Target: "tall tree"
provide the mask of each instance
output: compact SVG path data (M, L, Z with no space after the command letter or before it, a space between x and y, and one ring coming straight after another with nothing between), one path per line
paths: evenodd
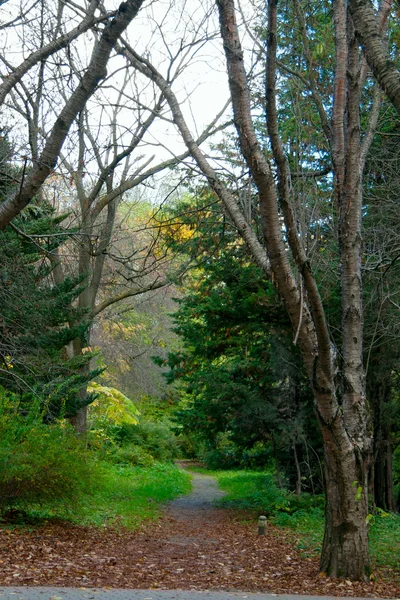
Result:
M332 341L323 305L311 264L298 228L291 195L290 176L285 150L280 137L276 103L277 35L277 2L270 0L268 11L268 44L266 74L266 97L267 131L277 175L276 187L274 172L266 158L254 128L244 57L236 21L235 8L232 0L218 0L218 7L235 123L241 150L257 190L266 251L257 238L235 198L195 143L175 97L167 82L149 61L135 52L133 48L125 46L124 53L136 68L157 83L168 101L176 123L193 157L214 191L221 199L232 221L248 244L255 260L274 281L282 298L293 328L295 339L299 346L314 394L317 414L324 442L326 478L326 523L320 570L332 576L365 579L369 573L368 528L366 521L368 510L368 474L371 457L372 441L367 409L363 360L363 318L361 276L361 177L374 126L372 117L369 130L361 143L360 122L360 104L365 75L352 25L343 0L335 1L333 8L335 54L334 81L329 116L318 89L318 69L310 55L305 54L306 86L317 107L321 124L326 136L333 173L337 239L340 259L341 306L342 318L340 359ZM306 50L307 31L305 27L304 40Z
M90 353L74 358L69 358L66 350L71 341L78 336L85 337L89 327L88 313L74 306L77 298L83 291L82 278L67 278L59 285L53 283L51 263L46 259L65 239L68 232L60 226L66 215L55 216L53 207L43 203L39 206L33 203L27 212L16 221L13 227L0 233L0 385L19 399L20 410L28 411L32 402L40 409L45 420L49 421L61 416L70 417L82 408L80 391L99 371L86 369L91 357ZM2 159L2 177L0 181L0 196L6 195L11 187L15 187L22 171L10 160L12 153L5 136L0 143L0 152ZM87 403L92 400L89 396L83 400ZM22 235L21 226L26 231Z

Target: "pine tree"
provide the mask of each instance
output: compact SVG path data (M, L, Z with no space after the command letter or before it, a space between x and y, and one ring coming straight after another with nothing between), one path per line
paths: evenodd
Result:
M79 392L94 375L98 373L97 369L84 373L83 367L92 357L90 352L78 358L69 358L67 350L68 344L79 335L84 335L89 325L83 314L79 314L73 303L84 288L81 278L68 278L60 285L55 285L51 278L52 266L46 257L65 240L66 231L60 227L66 215L56 217L51 207L42 201L31 205L15 220L13 225L0 233L0 385L19 399L21 409L27 411L33 402L40 405L45 420L51 420L60 416L72 416L79 408ZM11 151L7 139L3 138L0 148L4 176L0 183L0 194L8 190L10 185L17 185L21 170L11 164ZM88 395L87 403L93 401L93 395Z
M291 328L281 303L272 284L251 260L243 243L233 233L220 207L211 194L202 191L197 199L198 205L188 200L177 207L175 221L171 218L169 243L199 266L187 278L182 296L176 300L180 308L174 313L175 331L181 338L183 346L181 350L169 354L167 379L170 383L179 382L179 390L183 398L177 413L178 421L185 430L195 434L209 449L208 459L220 467L243 465L264 466L268 460L279 453L279 462L294 485L297 474L293 466L293 453L304 453L312 431L316 426L310 402L311 395L305 374L301 367L298 354L291 344ZM210 257L211 238L215 245L215 252ZM313 438L317 447L321 443Z

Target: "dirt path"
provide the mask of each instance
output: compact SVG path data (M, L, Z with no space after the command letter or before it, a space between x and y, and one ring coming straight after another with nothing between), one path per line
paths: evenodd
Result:
M375 583L361 584L346 582L334 582L318 577L318 562L316 558L303 558L297 549L293 535L269 524L266 536L257 536L257 523L241 522L233 511L214 508L212 501L222 494L213 478L195 474L193 490L189 496L175 500L166 507L164 515L158 522L148 524L135 533L117 530L77 527L65 523L45 526L31 531L6 530L0 533L0 585L11 585L147 589L220 590L238 590L280 594L310 594L367 597L400 597L400 584L388 583L379 579Z
M193 516L193 512L198 513L203 518L211 517L215 509L214 501L224 496L224 492L219 487L215 477L191 472L192 478L192 490L190 494L176 499L169 504L167 511L170 515L179 520L183 519L185 520Z

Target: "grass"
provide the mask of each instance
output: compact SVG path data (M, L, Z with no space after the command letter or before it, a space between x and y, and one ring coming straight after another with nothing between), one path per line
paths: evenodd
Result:
M86 523L100 526L106 524L118 524L130 529L136 529L144 520L155 519L160 513L160 505L178 496L189 492L191 487L189 475L177 469L174 465L158 463L149 468L106 465L104 484L83 508L81 515L77 515L80 520Z
M324 515L323 508L324 500L322 496L311 496L306 494L298 497L276 487L274 474L251 471L206 471L218 479L220 487L226 492L226 496L218 502L222 506L227 506L241 510L250 511L259 515L264 514L268 517L269 521L279 526L291 529L296 537L297 545L304 555L320 554L323 537L324 523ZM370 548L372 563L377 567L384 567L398 570L400 562L400 515L386 513L379 511L370 521Z
M122 526L130 530L134 530L145 520L155 519L160 513L160 505L178 496L189 492L191 488L190 477L187 473L181 471L172 464L163 464L157 463L150 467L134 467L102 463L101 468L102 476L98 486L90 495L82 496L79 502L69 506L52 505L32 506L25 507L16 524L21 525L30 525L49 520L67 520L77 524L101 527L106 526Z
M370 526L370 545L371 555L376 566L393 568L399 571L400 559L400 514L382 513L374 516Z

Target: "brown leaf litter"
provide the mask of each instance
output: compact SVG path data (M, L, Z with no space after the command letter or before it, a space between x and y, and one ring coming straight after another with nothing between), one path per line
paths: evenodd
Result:
M214 508L200 509L190 505L183 509L172 504L158 521L146 524L134 533L123 529L84 527L65 523L49 523L31 530L3 528L0 532L0 585L131 588L152 589L224 590L272 593L400 598L400 573L389 569L374 572L375 580L368 583L334 580L318 575L318 557L304 557L298 549L295 533L268 524L266 536L257 536L257 523L241 522L236 511Z

